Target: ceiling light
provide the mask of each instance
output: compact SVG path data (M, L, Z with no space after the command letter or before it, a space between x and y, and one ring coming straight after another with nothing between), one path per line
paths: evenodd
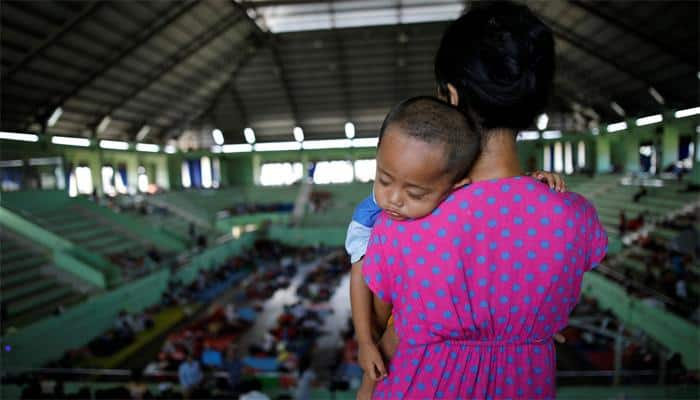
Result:
M169 154L173 154L177 151L175 146L173 145L166 145L164 148L165 153Z
M139 131L138 132L136 138L137 141L141 141L147 136L150 131L150 126L148 125L143 125Z
M294 139L298 142L302 142L304 139L304 135L303 130L302 128L297 126L293 130Z
M351 139L355 137L355 125L351 122L346 122L345 127L345 134L348 139Z
M540 135L538 131L521 131L517 136L517 141L521 141L536 140L540 138Z
M248 127L244 129L244 133L245 139L247 143L251 144L255 143L256 139L253 129Z
M690 116L700 114L700 107L696 107L687 109L681 110L679 110L674 113L675 118L681 118Z
M111 117L109 116L105 116L100 122L96 129L96 133L99 134L103 133L104 132L111 121Z
M642 117L636 120L636 122L635 122L637 126L641 126L648 125L660 122L664 121L663 120L663 118L661 114L656 114L650 116Z
M253 146L250 144L229 144L221 146L221 151L224 153L235 153L250 152L253 150Z
M607 125L607 131L610 133L619 131L627 129L627 123L623 121L624 122L620 122Z
M290 142L277 142L257 143L253 146L255 151L275 151L296 150L300 150L302 147L301 143L289 141Z
M545 139L558 139L562 137L562 132L558 130L547 130L549 131L544 131L542 134L542 138Z
M612 109L619 115L623 117L626 115L625 110L617 103L613 101L613 102L610 103Z
M159 146L155 144L139 143L137 143L135 147L137 151L146 152L158 152L159 150Z
M214 141L217 145L221 145L224 143L224 139L222 131L219 129L214 129L212 132L212 136Z
M119 150L128 150L129 146L129 143L121 141L105 140L101 140L99 143L99 147L104 149Z
M377 147L378 143L378 138L354 138L356 139L352 139L352 147Z
M348 148L352 147L352 141L349 139L332 139L330 140L322 140L304 141L302 144L302 148L306 150L326 149Z
M37 142L39 138L34 134L21 133L9 132L4 132L0 131L0 139L33 142Z
M51 115L47 122L48 127L53 127L61 116L63 112L63 111L61 107L57 107Z
M549 116L545 113L538 115L536 125L539 130L543 130L546 129L549 121Z
M75 146L84 147L90 146L90 140L86 138L69 137L59 136L53 136L50 141L55 144Z
M665 101L663 97L654 87L650 87L649 90L650 95L660 104L665 104Z

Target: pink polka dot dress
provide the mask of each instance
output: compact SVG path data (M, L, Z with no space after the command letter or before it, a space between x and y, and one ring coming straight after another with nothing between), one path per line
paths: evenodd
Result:
M373 398L384 399L494 399L555 398L555 352L552 335L567 325L568 316L578 301L583 274L601 261L606 252L607 236L592 205L579 194L553 192L545 185L525 176L473 183L453 193L430 215L419 220L395 221L382 212L376 223L363 264L363 274L370 289L383 300L393 305L394 326L400 340L398 349L389 366L389 375L377 385Z

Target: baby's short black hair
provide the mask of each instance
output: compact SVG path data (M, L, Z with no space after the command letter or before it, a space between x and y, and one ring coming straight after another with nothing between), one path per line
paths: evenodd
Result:
M474 119L453 106L436 98L428 96L420 96L406 99L394 106L384 120L379 135L379 146L386 130L391 126L397 126L402 133L431 144L435 143L444 145L447 155L446 170L453 174L453 181L457 181L466 176L478 156L480 149L480 130Z

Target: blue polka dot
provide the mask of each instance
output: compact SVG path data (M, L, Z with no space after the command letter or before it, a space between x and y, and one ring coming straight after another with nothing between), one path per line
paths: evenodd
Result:
M478 210L474 212L474 217L479 218L483 217L483 211L479 210Z
M480 196L484 191L484 189L482 188L478 188L474 190L473 194L476 196Z
M516 239L514 242L514 246L517 248L519 248L523 246L523 241L519 239Z
M531 297L527 295L523 297L523 301L525 304L529 304L531 300Z
M520 290L520 285L516 283L512 286L512 290L516 292Z
M500 213L503 215L505 215L509 213L509 208L504 206L500 208Z
M543 225L549 225L550 221L551 220L547 217L543 217L540 219L540 223Z
M439 297L444 297L446 294L445 290L441 288L436 291L436 295Z
M442 228L440 229L439 229L437 233L438 237L442 237L446 236L447 232L446 229Z
M528 191L533 191L535 188L534 184L530 183L529 182L526 187Z
M529 282L534 280L534 275L531 273L527 273L525 276L525 280Z
M509 237L510 235L510 230L508 229L503 229L501 232L501 236L505 238Z
M514 217L513 221L515 225L520 225L524 222L523 221L522 217Z
M392 246L394 247L398 247L399 241L398 243L398 239L393 239L392 242Z
M433 252L437 249L436 248L435 244L431 243L426 247L427 251L432 252Z
M489 248L490 250L494 250L498 247L498 243L494 241L489 244Z
M452 314L450 311L444 311L443 313L443 317L447 319L451 318Z
M487 283L487 279L485 278L480 278L478 281L479 286L486 286Z
M481 300L480 303L480 307L483 308L487 308L488 306L488 302L485 300Z
M470 206L469 205L468 201L464 200L462 201L461 201L459 206L460 206L461 209L466 209Z
M527 255L528 259L535 259L536 257L536 252L532 251L528 251Z
M501 187L501 191L504 192L504 193L509 191L510 189L510 185L508 184L503 184Z
M508 297L504 295L500 297L500 301L503 305L504 304L508 302Z
M436 266L432 267L432 273L437 275L438 274L441 272L440 267Z
M415 300L416 299L420 298L420 293L416 291L412 292L412 296Z
M501 258L504 260L508 260L510 257L510 253L506 251L506 252L501 253Z
M398 232L402 232L401 233L405 232L406 229L404 225L403 224L399 224L397 227Z
M421 256L416 259L417 264L422 265L423 263L424 265L426 261L424 257Z
M503 282L507 282L509 279L509 275L505 273L501 275L501 281Z
M494 197L488 197L487 202L490 205L494 204L496 202L496 198Z
M556 205L553 209L554 213L559 214L561 214L563 211L562 207L558 205Z
M421 240L421 235L419 234L413 234L412 236L412 240L416 242L420 242Z
M426 279L423 279L421 282L421 284L423 287L428 288L430 285L430 281Z
M556 229L554 232L554 236L557 237L563 237L564 235L564 231L561 229Z
M421 227L424 229L430 229L430 225L431 226L429 222L428 221L424 221L421 223Z
M473 269L470 268L466 270L465 273L467 277L471 277L473 274Z
M497 221L494 219L492 219L488 221L488 225L490 228L494 228L497 224Z
M441 211L440 208L437 208L432 211L431 215L438 216L436 215L440 215Z
M532 214L534 214L536 211L535 207L531 205L528 205L526 209L527 213Z
M527 232L528 235L531 236L536 236L537 234L537 230L534 228L529 228Z
M387 264L389 265L393 265L395 261L395 257L393 256L389 256L387 259Z
M477 241L483 241L485 237L486 236L482 233L477 233L476 237Z
M477 263L481 264L485 263L486 259L485 256L481 256L481 255L477 257Z
M453 245L458 246L461 242L461 238L457 237L454 237L452 241Z
M513 265L513 269L518 270L522 268L522 263L518 261L515 261Z
M472 247L469 246L465 248L465 254L470 255L468 254L472 254L473 250Z
M433 309L437 306L436 305L434 302L430 301L429 301L426 303L426 307L429 309Z
M544 249L547 249L551 246L550 245L549 241L545 240L544 240L540 242L540 246Z
M404 247L402 251L404 255L407 255L411 253L411 248L409 247Z
M463 225L463 231L468 232L470 232L472 227L471 224L467 223Z
M537 293L541 294L545 292L545 288L543 286L539 285L538 285L536 289Z
M448 221L451 222L456 222L457 220L457 216L454 214L450 214L448 217Z
M547 272L548 270L548 265L546 264L541 264L540 267L540 271L543 272Z
M491 264L489 267L490 272L495 272L497 268L496 265L497 264Z
M451 257L451 253L447 252L443 252L445 253L442 253L441 258L443 261L448 261Z
M447 282L450 283L454 283L455 279L454 275L449 275L447 278Z

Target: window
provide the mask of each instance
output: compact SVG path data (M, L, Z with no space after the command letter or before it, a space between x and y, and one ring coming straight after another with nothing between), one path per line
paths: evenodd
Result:
M364 160L358 160L354 162L354 172L355 180L362 182L367 182L375 180L376 170L376 159L366 159Z
M80 166L76 168L71 180L75 179L75 188L77 194L92 194L94 188L93 187L91 172L90 168L86 166Z
M262 165L261 168L260 183L264 186L269 186L290 185L302 179L304 175L304 169L302 163L298 162L293 163L267 163Z
M543 170L546 171L550 171L552 170L551 149L551 145L546 144L543 150Z
M212 169L211 162L210 158L205 156L201 158L200 164L201 166L201 170L202 188L212 188Z
M148 176L146 170L143 166L139 166L137 170L137 180L138 190L143 193L147 193L149 190L149 181Z
M212 187L217 189L220 185L221 175L220 159L218 158L214 158L212 164Z
M585 168L586 164L586 153L585 142L581 141L579 141L577 147L577 165L579 169Z
M573 155L572 146L571 142L566 142L564 146L564 170L566 174L572 174L574 169L573 166Z
M351 161L326 161L322 162L317 162L313 177L314 183L319 184L342 183L348 183L353 181L354 175L354 169Z
M181 178L182 186L185 188L190 188L191 186L191 179L189 171L189 167L187 161L183 161L181 168Z
M561 142L556 142L554 145L554 171L560 174L563 170L563 147Z
M114 168L111 166L103 166L101 169L101 173L103 193L107 195L112 196L116 195L116 189L114 181L115 179Z

